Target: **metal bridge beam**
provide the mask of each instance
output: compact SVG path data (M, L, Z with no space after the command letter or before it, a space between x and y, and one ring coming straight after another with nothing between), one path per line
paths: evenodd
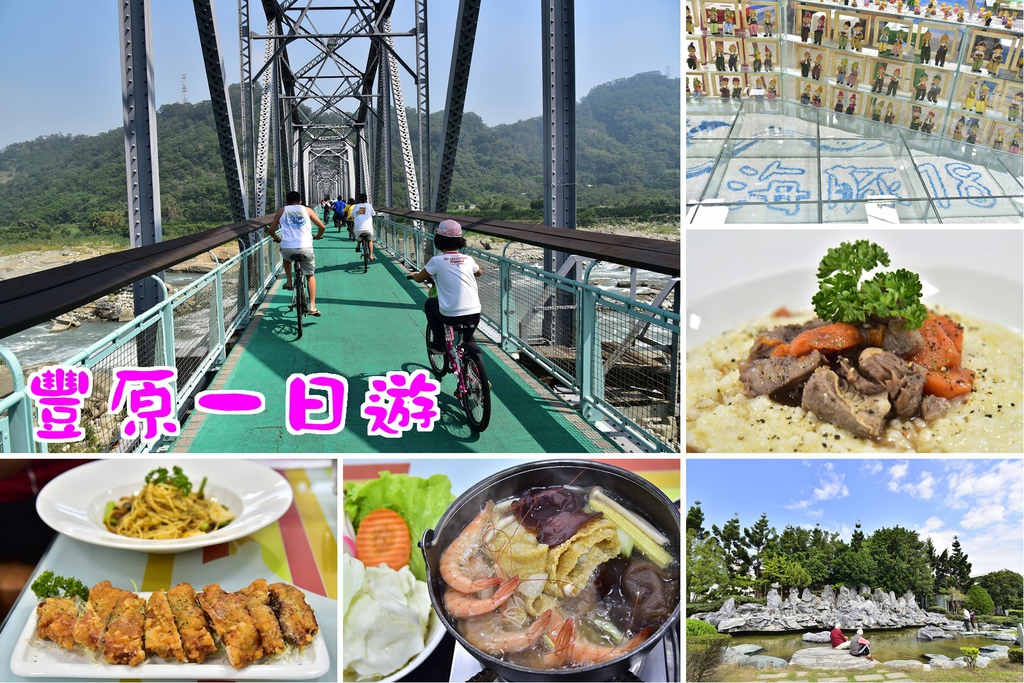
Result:
M437 176L431 208L432 212L443 213L447 211L460 132L463 118L476 30L478 23L481 0L460 0L443 123L444 137L439 159Z
M162 242L161 212L157 140L155 94L152 69L153 62L150 31L150 0L121 0L121 29L122 93L130 243L133 248ZM136 317L160 302L160 291L156 282L148 277L134 284L134 309Z

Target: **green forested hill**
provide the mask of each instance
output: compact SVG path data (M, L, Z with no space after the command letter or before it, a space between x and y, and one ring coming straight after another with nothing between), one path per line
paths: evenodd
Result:
M653 214L678 214L680 201L680 81L651 71L598 86L581 99L577 109L578 201L581 223L598 215L645 216ZM0 149L0 240L31 238L62 240L90 234L127 235L127 208L122 130L118 128L95 136L50 135ZM543 190L541 118L488 128L477 114L467 113L464 118L449 208L469 205L489 214L539 219ZM162 218L166 236L190 231L198 225L230 221L220 154L209 101L164 106L158 111L159 152ZM431 114L431 145L435 159L442 140L442 112ZM404 180L396 141L395 205L405 205Z

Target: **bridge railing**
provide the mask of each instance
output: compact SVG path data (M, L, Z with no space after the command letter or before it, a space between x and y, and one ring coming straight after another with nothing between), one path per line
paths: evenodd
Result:
M675 309L679 294L678 279L640 272L639 278L664 284L649 303L591 284L590 280L600 262L590 259L571 259L559 275L505 256L514 242L506 242L502 253L471 247L462 250L475 259L484 271L479 283L483 330L509 352L524 356L553 378L557 390L576 406L586 420L607 422L641 440L652 450L680 451L679 397L680 315ZM429 236L410 222L377 217L376 242L409 266L419 270L428 259ZM574 265L580 279L566 276ZM630 269L629 280L636 281L638 269Z
M87 434L83 441L59 444L48 449L32 440L32 407L24 385L22 369L17 360L0 345L0 355L11 371L15 391L0 401L0 452L30 452L36 450L65 453L78 452L136 452L142 449L141 440L121 437L121 423L127 415L110 413L107 404L115 378L115 368L173 367L177 369L175 392L175 413L181 419L195 392L203 387L205 376L224 362L228 344L235 332L246 325L251 311L265 296L274 279L280 258L269 238L265 238L169 296L165 287L162 302L72 357L61 361L61 365L90 369L92 376L92 388L83 408L80 423Z

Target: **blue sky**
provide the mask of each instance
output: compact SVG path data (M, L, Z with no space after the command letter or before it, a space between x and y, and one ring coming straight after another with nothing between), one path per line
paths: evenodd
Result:
M9 66L0 73L0 147L52 133L94 134L122 126L118 7L117 0L0 0L0 20L8 29L0 46L0 59ZM596 85L644 71L669 71L674 78L680 74L680 3L676 0L646 0L626 6L611 0L581 0L575 3L577 50L577 100ZM483 2L478 27L466 109L480 114L488 125L514 122L541 115L541 4L539 0ZM181 74L187 75L190 102L209 99L192 4L186 0L150 0L157 104L181 101ZM458 3L454 0L428 1L428 48L430 56L430 109L437 112L444 106ZM237 0L215 0L222 55L230 83L239 81ZM412 0L399 0L393 23L395 31L412 27ZM407 106L415 102L410 78L406 98Z
M721 526L737 512L742 528L754 524L763 512L779 533L787 524L811 526L820 523L823 528L839 532L847 542L858 519L867 535L879 527L901 526L918 531L921 538L931 538L938 551L949 548L956 534L973 565L974 576L1005 568L1024 573L1024 461L1019 459L873 460L859 459L842 460L809 459L689 459L686 464L686 510L699 500L705 515L704 527Z

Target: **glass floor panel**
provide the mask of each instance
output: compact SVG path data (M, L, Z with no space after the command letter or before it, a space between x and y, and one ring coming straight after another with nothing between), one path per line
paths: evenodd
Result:
M1024 214L1024 156L979 147L937 135L929 135L783 100L727 100L688 97L685 110L686 140L686 196L688 220L693 223L968 223L1020 223Z

